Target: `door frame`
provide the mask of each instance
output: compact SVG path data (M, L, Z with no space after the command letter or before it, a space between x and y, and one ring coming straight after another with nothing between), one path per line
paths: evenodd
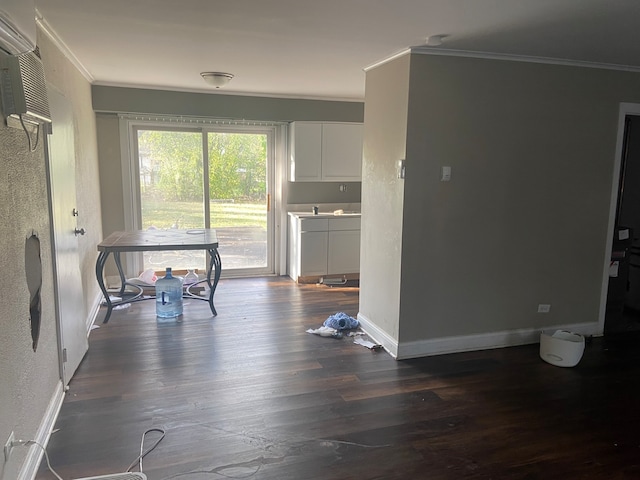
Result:
M627 116L640 116L640 104L634 103L620 103L619 107L617 137L616 143L612 183L606 245L603 263L603 271L598 328L599 333L604 333L604 331L609 280L609 271L615 226L615 222L617 214L619 194L622 159L625 137L625 122Z

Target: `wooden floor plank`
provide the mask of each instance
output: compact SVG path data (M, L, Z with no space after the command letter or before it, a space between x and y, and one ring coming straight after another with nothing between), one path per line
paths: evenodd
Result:
M154 302L136 302L127 309L113 312L110 322L91 332L89 351L72 381L48 448L52 464L65 480L124 471L138 454L140 438L144 430L158 425L166 429L166 439L143 461L148 480L248 478L255 480L346 479L632 479L640 478L640 338L635 333L592 339L579 366L565 370L540 361L537 345L397 361L384 352L374 352L345 339L324 338L306 333L306 329L319 327L328 316L341 310L355 317L358 310L358 289L296 284L285 277L222 279L216 294L217 317L211 316L206 302L186 301L182 322L157 323ZM36 479L49 480L55 477L42 466Z

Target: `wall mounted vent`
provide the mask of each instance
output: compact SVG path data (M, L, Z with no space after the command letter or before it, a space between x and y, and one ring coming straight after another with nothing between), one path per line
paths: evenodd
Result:
M35 5L34 0L3 0L0 3L0 50L12 55L19 55L34 50L36 43L36 34Z
M6 118L14 116L23 121L40 124L51 122L43 64L39 56L39 52L36 47L35 51L16 56L7 56L3 59L0 69L0 84L3 113Z

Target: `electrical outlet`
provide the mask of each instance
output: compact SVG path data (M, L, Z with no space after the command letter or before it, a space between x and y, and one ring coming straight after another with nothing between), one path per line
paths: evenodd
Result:
M539 304L538 307L538 313L549 313L550 311L551 305L549 304Z
M5 462L8 461L10 453L13 447L12 443L15 441L15 435L13 431L10 434L8 439L4 446L4 456Z

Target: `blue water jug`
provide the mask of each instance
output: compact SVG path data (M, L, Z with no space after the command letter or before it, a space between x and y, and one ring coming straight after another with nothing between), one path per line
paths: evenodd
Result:
M160 318L174 318L182 315L183 311L182 280L173 276L171 267L167 267L165 277L158 279L155 284L156 298L156 315Z

